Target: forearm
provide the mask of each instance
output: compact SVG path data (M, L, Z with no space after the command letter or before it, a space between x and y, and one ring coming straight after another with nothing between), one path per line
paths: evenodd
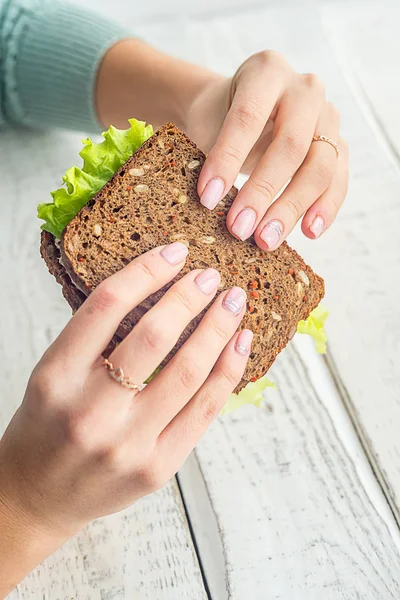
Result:
M126 39L113 46L104 57L98 76L96 90L96 100L98 119L105 128L112 124L123 129L128 118L134 117L157 126L167 121L171 121L184 129L189 108L197 94L209 83L221 79L221 77L203 68L169 56L151 47L141 40Z
M57 0L0 0L0 35L1 49L0 72L0 125L24 125L36 127L57 127L98 132L100 128L94 106L94 89L99 66L104 55L116 42L131 35L130 30L92 11L85 10L80 6Z

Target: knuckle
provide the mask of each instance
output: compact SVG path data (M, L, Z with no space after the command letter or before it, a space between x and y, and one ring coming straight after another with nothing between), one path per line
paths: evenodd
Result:
M230 368L229 365L224 365L226 366L221 367L219 375L223 381L227 383L230 391L235 388L239 382L241 378L241 374L237 371Z
M155 351L162 350L165 346L168 341L168 337L166 327L167 326L158 319L150 317L145 318L143 323L144 325L141 343L146 345L151 351Z
M320 78L316 75L312 73L307 73L302 76L303 77L303 81L307 87L309 89L313 92L322 95L325 93L325 87L323 83Z
M88 309L90 313L95 312L103 312L108 310L116 306L119 301L119 298L116 292L116 288L111 286L108 280L103 281L89 297L88 301Z
M134 263L132 268L136 271L137 271L139 277L142 278L144 274L146 279L148 279L152 280L156 279L156 276L151 267L146 260L142 259L144 260L138 260L138 261Z
M242 156L240 150L230 145L226 145L220 149L219 154L221 158L224 163L228 163L232 161L232 160L236 163L241 167L242 165Z
M295 196L291 196L286 199L286 205L292 215L293 221L297 222L303 212L303 208L301 200L297 197Z
M297 162L302 161L306 155L309 148L309 143L305 136L302 132L298 131L293 131L286 134L283 138L283 148L284 154L289 156L293 160Z
M335 169L335 165L336 157L332 157L324 154L319 156L314 165L314 171L319 181L327 186L332 179Z
M199 417L202 422L210 423L217 417L221 409L223 402L224 398L224 394L220 395L214 391L208 390L201 396L200 404Z
M154 492L161 488L167 482L168 478L160 461L154 456L147 458L137 470L137 477L142 488L149 492Z
M181 386L186 390L190 390L191 392L200 385L203 379L201 369L199 365L195 363L193 359L188 357L181 357L180 361L176 364L176 372L177 378Z
M245 131L252 130L259 124L262 118L260 106L258 102L254 100L248 100L245 102L239 103L235 108L235 117L236 123L238 127Z
M175 287L170 290L170 298L174 300L185 310L186 310L189 316L192 316L194 310L190 299L183 288Z
M29 404L31 409L38 414L44 414L55 405L59 405L66 395L66 391L62 368L60 369L58 365L52 361L43 365L39 363L33 371L29 381L29 394L25 397L29 398ZM75 382L71 379L68 385L68 394L74 393L72 391L75 387Z
M276 196L277 192L273 184L269 181L265 179L251 179L251 185L254 192L261 195L266 197L271 200Z
M218 322L214 319L210 319L208 325L214 335L216 336L224 342L225 342L229 339L232 334L233 333L228 333L228 331L224 328L220 326Z
M63 407L58 412L58 421L62 434L62 438L65 445L73 447L83 454L88 455L94 453L94 442L90 430L86 416L83 412L76 411Z
M263 65L268 66L272 64L279 66L288 64L286 60L282 54L276 51L272 50L264 50L255 54L254 57L257 60Z

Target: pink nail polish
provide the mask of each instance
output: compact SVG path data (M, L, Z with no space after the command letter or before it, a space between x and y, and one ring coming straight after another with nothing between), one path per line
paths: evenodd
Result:
M246 329L241 332L236 341L235 349L240 355L245 356L249 353L253 337L253 331Z
M246 208L240 212L236 218L232 227L232 231L238 238L242 240L246 240L253 232L253 231L257 216L254 210L250 208Z
M204 294L208 295L216 291L221 279L219 274L217 270L210 268L203 271L195 278L195 283Z
M312 223L310 227L310 230L314 235L315 240L317 238L323 233L324 229L324 221L322 217L318 215L319 216L316 216Z
M227 293L223 301L223 307L234 314L236 316L238 316L242 310L246 302L247 297L245 291L238 287L234 287Z
M281 222L277 220L270 220L266 225L261 232L260 236L262 240L266 243L269 249L273 249L278 243L282 235L283 231L283 227Z
M167 262L172 265L176 265L184 261L188 253L188 249L185 245L180 242L175 242L163 248L160 253Z
M219 178L212 178L207 184L201 196L200 201L202 205L210 210L213 210L222 198L225 186L224 182Z

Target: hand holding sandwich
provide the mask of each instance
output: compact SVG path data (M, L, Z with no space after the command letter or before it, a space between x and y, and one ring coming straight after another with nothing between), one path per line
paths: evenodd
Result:
M348 183L348 148L339 134L339 112L326 98L323 83L314 75L296 73L281 55L275 52L265 51L252 56L240 66L233 78L222 77L204 69L167 56L138 40L125 40L116 45L107 53L99 73L97 89L97 107L100 120L106 126L112 124L126 127L126 119L132 115L157 125L169 120L179 125L209 155L199 179L198 190L202 204L212 211L229 190L240 171L251 175L239 193L228 215L227 226L236 238L244 240L254 234L257 244L264 250L275 250L302 217L302 232L311 239L317 238L332 224L345 197ZM289 180L289 184L279 198L274 199Z
M104 282L91 294L44 356L32 374L23 403L0 442L0 530L6 534L0 537L0 597L4 597L23 576L92 519L121 510L141 497L161 487L175 474L241 379L250 351L252 335L248 329L236 334L246 308L246 293L238 287L221 294L208 311L197 329L166 367L139 393L127 389L112 378L102 362L101 354L122 318L145 298L171 281L183 267L187 253L186 246L177 242L144 254ZM120 367L134 382L142 382L151 375L174 346L188 323L213 300L220 282L220 276L214 268L190 272L173 285L154 308L147 313L110 356L110 364Z

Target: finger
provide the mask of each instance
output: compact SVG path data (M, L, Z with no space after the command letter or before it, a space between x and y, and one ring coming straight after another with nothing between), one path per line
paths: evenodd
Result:
M140 407L136 419L141 422L143 427L151 428L154 435L158 435L200 388L209 375L221 353L232 337L239 325L244 314L247 299L246 292L240 288L233 288L219 296L213 305L204 316L200 324L191 336L169 363L140 394Z
M349 176L348 165L348 150L346 142L341 138L339 141L339 150L338 167L330 186L309 209L304 216L302 223L302 230L305 235L312 239L316 239L331 225L344 201L347 192Z
M158 440L156 451L161 456L168 456L169 467L176 472L203 435L211 423L220 412L230 395L242 378L250 353L253 334L250 330L244 330L234 336L223 352L210 375L204 384L191 400L169 424L161 434Z
M338 166L338 158L335 148L327 142L313 142L306 158L300 168L282 194L267 210L254 235L256 242L263 250L273 250L277 248L292 230L297 222L305 212L328 187ZM338 139L340 120L338 111L332 104L326 103L317 124L316 135L322 134L336 140Z
M303 162L309 150L324 100L324 90L318 79L311 76L304 76L299 81L298 85L285 94L280 103L273 134L273 140L250 177L238 194L236 199L228 215L227 222L228 228L235 237L242 240L246 239L252 235L262 219L266 211L282 188L295 173Z
M101 283L90 295L67 325L51 348L51 354L64 363L65 367L79 364L79 369L93 365L109 342L124 317L147 297L161 288L174 278L183 267L188 251L187 247L178 241L170 245L154 249L140 256L124 268Z
M232 103L226 117L220 133L204 164L199 178L198 187L201 203L207 208L212 210L231 188L247 157L263 130L278 99L283 92L290 71L288 65L284 66L282 59L278 59L278 54L259 53L248 60L243 66L237 77Z
M189 273L172 286L153 308L144 315L132 331L110 356L110 361L115 365L121 366L126 373L135 381L142 383L152 374L174 347L180 336L187 326L213 299L220 283L220 274L214 269L208 269L203 271L197 270Z

